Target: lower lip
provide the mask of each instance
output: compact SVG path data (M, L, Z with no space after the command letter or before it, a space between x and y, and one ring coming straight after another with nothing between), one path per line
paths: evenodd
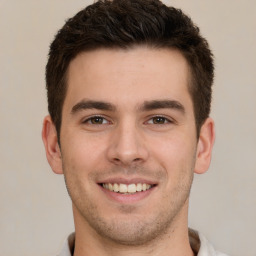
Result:
M125 204L129 204L138 202L144 199L150 195L156 188L156 186L154 186L151 188L145 191L137 192L133 194L125 194L113 192L104 188L100 185L99 186L101 189L107 196L110 200L120 203Z

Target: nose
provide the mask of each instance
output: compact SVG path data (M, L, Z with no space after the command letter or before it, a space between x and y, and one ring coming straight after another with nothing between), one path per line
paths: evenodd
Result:
M116 127L113 131L112 135L110 139L109 146L107 152L107 156L110 161L115 164L118 165L128 166L137 163L142 163L146 161L149 155L148 151L145 145L145 140L142 131L134 124L128 123L130 124L123 124Z

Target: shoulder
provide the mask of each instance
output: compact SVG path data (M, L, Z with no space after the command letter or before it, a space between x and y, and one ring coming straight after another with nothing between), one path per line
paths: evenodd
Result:
M228 256L228 255L220 252L216 252L216 256Z
M197 256L228 256L227 254L216 251L212 244L199 232L191 229L189 231L189 236L192 241L191 246L193 250L193 247L197 249Z
M72 256L74 249L75 237L75 233L71 233L73 234L70 234L63 245L63 247L59 254L56 256Z

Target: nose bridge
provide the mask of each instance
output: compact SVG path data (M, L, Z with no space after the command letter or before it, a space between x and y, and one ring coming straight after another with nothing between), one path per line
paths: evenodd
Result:
M128 165L134 162L141 162L147 159L148 154L146 148L144 144L142 132L138 126L135 121L131 120L131 118L127 118L127 119L120 122L114 130L112 135L108 152L108 155L111 161L117 163L121 164Z

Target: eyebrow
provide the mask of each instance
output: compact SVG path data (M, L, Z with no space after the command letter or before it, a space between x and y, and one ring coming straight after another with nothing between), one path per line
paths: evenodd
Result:
M149 111L157 109L175 109L183 113L184 114L185 113L185 109L183 105L179 102L175 100L154 100L150 101L146 101L137 109L140 111ZM110 111L115 111L116 107L110 103L101 101L86 100L82 100L76 104L72 107L71 113L74 114L83 110L90 109L94 109Z
M116 109L112 104L105 102L100 101L86 100L82 100L76 104L72 107L71 113L74 114L80 111L88 109L94 109L110 111L114 111Z
M179 102L175 100L155 100L151 101L145 101L141 107L139 109L142 111L148 111L158 109L175 109L183 113L184 115L185 111L185 107Z

